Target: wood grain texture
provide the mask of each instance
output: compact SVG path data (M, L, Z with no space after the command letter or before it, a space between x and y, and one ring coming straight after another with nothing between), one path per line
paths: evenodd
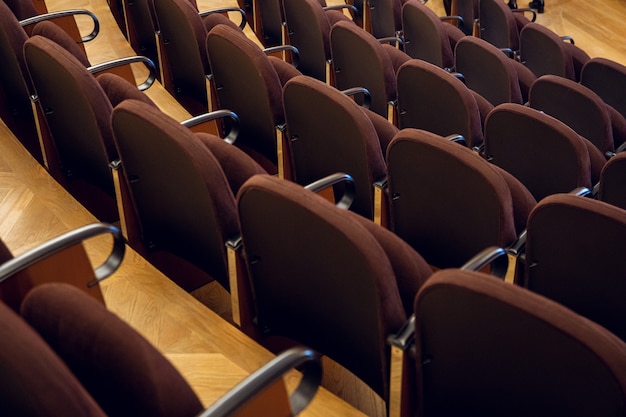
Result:
M176 285L128 247L121 269L101 284L107 307L128 323L166 355L199 355L194 361L196 365L180 369L190 372L188 382L201 381L200 385L193 388L203 393L202 401L208 405L243 378L270 360L273 355ZM0 124L0 235L12 252L16 255L62 233L96 221L94 217L71 197L25 150L4 124ZM308 416L346 415L351 417L364 415L323 389L303 415ZM93 265L99 265L108 254L111 243L110 237L103 236L89 240L84 245ZM299 376L294 372L286 381L292 389Z

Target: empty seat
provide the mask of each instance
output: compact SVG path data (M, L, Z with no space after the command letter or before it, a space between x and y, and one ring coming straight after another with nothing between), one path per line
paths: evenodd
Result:
M572 43L571 38L562 38L554 32L541 24L536 23L532 23L525 26L520 33L520 60L538 77L548 74L558 75L578 82L580 79L580 74L584 65L590 58L586 52Z
M527 232L526 253L527 268L523 285L530 290L560 303L608 329L626 341L626 325L623 298L626 288L624 278L626 271L620 254L626 249L626 211L607 203L579 196L561 194L548 197L538 204L529 216Z
M410 391L418 402L419 415L433 416L465 414L487 416L546 416L564 413L577 416L613 416L622 414L626 403L625 344L604 328L546 298L479 273L455 270L439 271L422 286L415 300L415 362L417 377L416 389Z
M351 371L385 400L388 396L389 354L386 338L389 333L398 330L411 306L411 298L432 271L422 258L397 236L361 216L337 207L318 195L292 182L268 176L256 176L245 182L238 195L238 209L244 249L256 308L256 326L262 343L269 343L273 337L281 337L310 346Z
M529 191L510 174L479 157L472 151L433 133L412 129L403 129L394 137L387 150L388 188L390 228L424 257L432 265L438 268L460 267L470 258L485 248L491 246L507 247L513 244L518 236L525 228L528 215L536 203Z
M370 109L376 113L390 120L395 120L395 104L397 96L396 73L400 66L411 58L394 46L386 43L382 44L372 35L361 28L350 22L336 22L330 32L330 37L333 67L336 87L341 90L357 87L366 88L370 94Z
M617 147L626 140L626 121L622 115L608 105L595 93L590 89L572 80L554 75L545 75L538 78L531 87L529 98L529 106L542 111L562 121L582 136L592 142L607 158L611 156Z
M132 100L126 100L116 107L112 115L112 127L131 201L138 218L141 248L137 248L150 260L183 288L189 292L213 280L217 280L225 289L229 288L226 248L225 243L239 233L236 217L234 195L239 185L250 175L266 172L240 150L218 138L207 134L196 135L180 124L152 106ZM197 268L191 273L183 268L188 263Z
M626 181L626 153L622 152L608 160L604 166L600 177L598 193L598 199L606 202L621 208L626 209Z
M481 0L479 3L479 14L480 38L485 40L499 48L505 48L517 53L520 49L520 32L527 24L535 21L536 17L536 13L527 9L512 9L505 3L501 0ZM532 15L531 21L523 14L530 11Z
M281 130L284 126L284 119L282 97L282 87L287 80L301 73L290 64L275 57L267 57L263 50L239 31L227 25L219 24L210 31L206 39L206 48L216 89L216 96L219 107L228 109L236 113L240 119L240 131L238 136L237 145L249 153L269 172L284 175L284 161L279 160L279 143L282 143Z
M295 348L282 353L245 379L216 402L205 410L193 389L169 360L136 331L118 317L74 288L63 284L46 284L32 291L22 304L22 316L28 324L8 312L2 326L3 340L3 353L1 363L3 374L12 376L11 385L3 390L2 405L4 412L14 411L21 415L84 415L95 416L154 415L159 416L236 415L244 405L255 410L255 406L264 405L270 410L280 410L286 415L296 415L306 407L316 392L321 375L318 355L309 349ZM303 366L303 378L294 393L299 399L287 398L287 393L276 395L270 400L262 391L272 384L284 391L282 376L296 366Z
M546 114L519 104L506 103L495 107L487 118L485 125L485 142L484 155L487 160L499 166L512 174L522 182L538 201L551 194L569 192L579 187L590 188L597 182L606 159L596 147L562 122Z
M582 68L580 83L591 89L603 99L606 103L614 108L626 118L626 101L624 98L624 91L626 91L626 67L623 65L614 61L603 58L596 57L589 60Z
M402 26L405 52L413 58L424 60L445 69L453 69L454 63L454 49L458 40L466 35L454 25L444 23L433 11L418 1L406 1L402 8Z
M398 130L386 120L373 112L368 112L339 90L310 77L298 76L289 81L284 87L284 104L288 138L288 151L292 166L293 180L303 186L335 172L344 172L353 177L357 194L350 209L372 220L374 208L374 183L385 178L386 170L383 154L388 143Z
M457 72L463 75L464 82L468 87L482 96L495 106L506 102L522 104L527 102L530 88L536 77L532 72L518 61L509 57L500 49L480 38L468 36L458 40L455 50L455 68Z
M401 128L415 128L429 131L444 136L459 134L463 136L468 146L475 147L482 145L483 139L482 118L494 107L486 99L471 90L457 78L439 67L419 59L412 59L401 66L397 75L398 107L399 120L397 125Z
M286 22L289 39L289 43L298 49L299 55L298 69L305 75L311 76L319 80L334 84L330 67L331 56L330 37L330 31L333 24L340 20L350 20L339 11L335 10L326 11L318 0L283 0Z

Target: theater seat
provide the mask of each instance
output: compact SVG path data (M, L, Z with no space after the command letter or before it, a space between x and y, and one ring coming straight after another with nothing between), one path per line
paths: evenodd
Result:
M406 1L402 7L402 23L405 52L413 58L424 60L439 67L449 70L454 70L454 50L456 42L466 35L457 27L444 22L430 9L418 1Z
M582 69L586 62L590 60L589 55L583 50L574 44L572 39L568 37L562 38L553 31L542 25L537 23L530 23L524 27L520 33L520 56L521 62L525 65L538 77L548 74L560 76L579 82Z
M387 150L388 185L386 192L389 206L390 228L417 251L432 265L438 268L460 267L470 258L485 248L491 246L509 247L525 229L528 215L536 202L528 190L512 175L492 164L488 163L470 150L435 134L421 130L404 129L394 137Z
M607 159L613 155L617 147L626 140L626 119L618 112L603 101L601 97L590 89L572 80L554 75L545 75L538 78L531 86L528 105L532 108L542 111L560 120L570 127L583 137L595 145Z
M284 88L284 104L288 138L288 147L293 173L293 180L301 185L305 185L336 172L345 172L355 180L356 195L351 210L373 220L374 210L374 183L383 180L386 175L384 156L385 148L398 129L384 118L357 105L352 99L335 88L310 77L298 76L289 81Z
M265 406L265 413L290 416L296 415L306 407L316 392L321 375L318 355L309 349L298 347L282 353L245 379L206 409L183 377L163 355L137 332L115 315L73 287L63 284L46 284L32 291L23 302L21 311L24 321L0 303L3 318L0 328L3 348L0 357L0 366L8 384L3 384L1 408L3 413L25 415L125 416L129 415L190 416L251 415L239 412L246 407L253 412L260 406ZM294 367L303 367L303 376L291 399L287 397L281 377ZM263 390L273 385L274 398Z
M495 107L487 118L485 125L485 141L484 156L487 160L509 172L524 184L538 202L549 194L566 193L580 187L591 189L597 182L606 159L596 147L562 122L546 114L519 104L505 103Z
M527 269L523 285L530 290L560 303L610 330L626 341L626 324L623 319L624 315L623 295L626 290L623 277L626 272L619 254L623 252L626 242L623 237L626 230L626 211L610 204L584 197L564 194L559 194L544 198L530 214L528 222L526 250Z
M115 143L120 157L123 174L122 180L128 187L133 208L137 216L139 236L128 240L141 242L140 252L185 290L192 291L215 279L225 288L229 289L229 280L225 242L240 233L236 218L234 194L241 183L250 176L266 172L240 150L217 137L206 134L195 134L154 107L134 100L126 100L115 108L111 117ZM196 269L191 273L183 268L187 262Z
M536 17L536 12L530 9L511 9L503 0L481 0L479 4L479 20L480 32L479 37L499 48L504 49L508 49L517 55L520 49L520 31L528 24L535 21ZM529 19L526 15L527 13L533 16Z
M396 111L397 88L396 83L396 72L402 64L412 58L384 40L378 40L358 26L350 22L337 22L332 27L330 33L330 40L332 56L332 64L335 80L335 86L341 90L357 87L366 88L370 93L370 110L389 120L394 124L397 118Z
M255 326L260 342L270 346L272 341L284 339L310 346L351 371L384 400L388 399L389 349L386 345L387 334L398 331L411 307L411 299L432 271L421 256L395 235L361 216L337 207L318 195L292 182L268 176L254 176L240 188L237 201L243 243L256 309Z
M419 59L412 59L401 66L398 71L397 76L399 128L413 128L425 130L444 136L456 134L463 136L467 145L472 148L479 147L483 144L483 120L493 108L492 104L479 94L471 90L454 76L441 68Z
M626 153L621 152L607 161L603 168L598 186L598 199L621 208L626 209L626 193L623 192L626 188Z
M437 273L422 286L415 300L415 333L414 342L416 378L416 388L411 391L421 416L461 415L502 416L545 416L565 414L575 416L613 416L623 414L626 402L626 344L601 326L546 298L479 273L447 269Z

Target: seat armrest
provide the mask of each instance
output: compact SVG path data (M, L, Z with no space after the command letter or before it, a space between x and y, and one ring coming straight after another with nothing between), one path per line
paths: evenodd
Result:
M116 68L123 67L135 63L144 63L148 69L149 73L145 80L136 87L141 91L144 91L151 87L156 79L157 73L156 67L152 60L144 56L132 56L117 59L98 64L87 68L89 72L95 75L104 72L110 71Z
M355 197L354 179L349 175L344 173L336 173L327 176L305 186L305 189L318 193L322 192L330 187L333 187L337 184L344 183L344 193L335 204L338 208L345 209L349 209Z
M535 22L536 20L537 14L537 10L532 8L520 8L516 9L512 9L511 11L514 13L530 13L532 14L532 18L530 20L531 22Z
M240 120L236 113L226 109L222 109L202 114L183 121L180 124L188 128L196 128L191 130L198 131L204 131L202 128L198 129L198 127L208 122L220 119L228 118L230 121L228 133L223 138L227 143L232 144L236 142L240 129Z
M0 265L0 283L17 273L31 266L44 259L93 237L105 234L111 234L113 237L113 247L107 259L99 266L94 271L96 278L88 283L88 287L94 286L111 275L119 268L124 256L126 244L121 232L118 228L109 224L101 223L94 223L76 229L45 242L34 248Z
M222 8L219 8L207 10L198 13L200 17L204 17L210 14L218 13L237 12L241 15L242 19L238 26L242 30L246 27L247 19L246 13L243 9L236 7L226 7Z
M448 21L454 21L461 24L464 24L464 20L461 16L457 15L453 15L455 16L440 16L439 18L440 20L445 22Z
M264 48L263 51L266 55L270 55L275 53L289 51L291 52L291 64L297 69L299 62L299 50L295 46L289 45L280 45L278 46Z
M573 45L575 44L574 39L570 36L563 36L559 37L565 42L568 42L572 44Z
M237 412L244 406L249 406L251 401L263 402L263 391L277 382L282 382L283 375L295 368L302 368L302 377L299 384L289 397L291 415L296 415L306 408L317 392L322 379L322 367L320 357L317 353L309 349L298 347L285 351L256 371L219 399L197 417L218 417L237 416ZM264 401L273 401L273 398L268 398Z
M490 266L490 275L504 279L507 273L509 261L508 258L507 253L503 248L497 247L488 247L477 254L464 264L459 269L471 271L480 271L489 266Z
M92 19L93 25L92 31L87 36L81 36L80 42L87 42L96 38L99 33L100 27L99 21L96 15L90 11L82 9L70 9L72 10L67 10L42 14L25 19L20 21L20 25L23 27L33 25L42 21L51 20L79 15L84 15L88 16Z
M396 47L396 48L400 48L404 46L404 42L403 38L391 36L393 37L388 37L378 38L377 41L382 44L388 43L389 44Z
M446 137L445 139L451 142L452 142L465 146L467 146L467 144L466 140L464 136L459 134L454 134Z
M354 96L358 94L362 94L363 96L363 102L362 107L369 109L371 105L371 94L369 90L365 88L361 87L355 87L340 91L344 94L348 96Z

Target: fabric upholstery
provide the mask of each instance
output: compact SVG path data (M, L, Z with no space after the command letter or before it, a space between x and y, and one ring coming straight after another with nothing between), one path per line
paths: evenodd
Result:
M79 416L104 417L105 413L88 394L65 364L36 332L21 318L4 304L0 302L0 339L2 348L0 350L0 368L3 376L0 380L0 411L3 415L38 416Z
M606 103L614 108L626 118L626 102L624 101L622 92L626 89L626 66L614 61L604 58L600 58L596 57L589 60L585 65L581 73L581 83L596 92Z
M152 106L132 100L126 100L115 108L111 119L124 172L141 226L143 242L154 251L166 251L186 260L201 269L227 289L229 285L226 263L225 241L238 233L234 196L219 162L199 138L177 122ZM187 275L176 277L176 283L189 292L207 283L206 277ZM163 167L175 167L175 169L163 169Z
M105 93L114 108L116 106L126 99L131 99L144 102L145 103L156 107L156 105L147 95L142 92L135 86L122 77L109 73L104 73L97 76L96 79Z
M0 117L8 127L38 161L43 162L38 134L36 129L30 96L33 92L32 84L29 77L23 55L23 46L28 36L12 12L4 2L0 2L0 60L2 64L2 71L0 71L0 88L3 93L0 97Z
M39 13L31 0L3 0L6 5L7 5L18 20L22 20L38 15Z
M388 350L385 340L387 335L401 326L406 315L396 281L395 272L405 272L403 288L418 288L431 272L417 254L391 233L380 229L373 233L368 229L381 227L373 224L363 225L367 221L356 214L339 209L321 197L292 182L268 176L255 176L245 183L238 195L238 208L248 267L256 296L259 325L267 329L269 335L280 335L316 348L357 375L383 398L387 397L388 371ZM394 260L405 262L404 266L393 267L386 253L394 253ZM272 235L273 245L266 245L268 232Z
M402 8L402 23L405 42L405 51L413 58L421 59L443 68L453 68L454 64L454 54L453 56L454 45L450 41L450 36L447 31L460 30L450 25L446 26L432 10L418 1L406 1ZM458 35L452 38L457 39Z
M626 211L601 201L565 194L558 194L546 198L538 204L529 216L526 252L528 263L525 286L532 291L539 293L562 304L608 329L621 338L626 340L626 326L622 318L624 314L623 294L626 290L623 278L625 271L620 254L626 246L626 241L623 237L626 230Z
M562 121L582 136L592 142L603 154L614 150L612 122L607 106L601 98L591 90L576 82L556 75L545 75L538 78L532 86L530 92L529 103L530 107L540 110Z
M398 72L398 99L399 125L400 129L409 127L426 130L444 136L455 134L463 134L469 147L478 146L483 142L483 137L480 111L473 93L460 80L441 68L418 59L413 59L401 66Z
M584 65L590 58L584 51L577 46L564 41L554 32L544 26L537 23L529 23L520 33L520 53L522 62L538 77L548 74L558 75L578 82L580 79L580 73Z
M85 53L71 37L58 25L50 21L42 21L34 26L31 36L39 35L47 38L55 42L69 52L82 64L86 67L92 66L91 65Z
M335 86L341 90L356 87L367 88L371 95L371 102L370 109L383 117L387 117L388 107L388 102L395 100L396 96L396 84L395 69L389 54L374 36L350 22L338 22L331 28L330 37L333 67L335 74ZM368 71L363 71L363 68L368 68Z
M598 199L626 210L626 193L623 192L626 186L626 153L621 152L607 161L602 170L599 185L599 192Z
M510 9L506 3L500 0L481 0L479 4L479 15L481 30L481 38L494 45L499 48L507 48L517 52L520 48L520 27L524 27L530 22L520 13L515 13Z
M207 147L219 162L225 176L229 183L233 195L236 195L240 187L246 180L255 175L267 174L267 172L256 162L252 158L235 146L227 143L222 139L213 135L203 133L195 134L202 144Z
M432 265L438 268L459 267L487 246L510 246L517 236L518 228L522 230L534 200L524 188L514 180L503 175L469 149L435 134L423 130L403 129L394 138L387 151L386 159L388 167L388 189L390 209L391 229L421 254ZM516 188L511 189L509 182Z
M113 185L108 164L118 156L114 145L110 123L111 104L100 86L95 79L79 61L62 47L49 39L39 36L34 36L25 42L24 54L28 63L29 73L43 106L48 109L46 119L65 170L72 171L76 177L85 178L110 195L113 195ZM77 111L82 112L79 117Z
M164 47L176 97L187 110L193 115L197 115L207 111L208 105L206 82L206 76L211 73L205 47L206 43L207 31L195 5L187 0L154 0L154 9L160 31L163 38L168 40Z
M468 36L458 42L455 49L455 70L462 74L467 86L478 93L494 105L509 102L524 104L519 79L513 59L509 58L496 47L484 40L476 37Z
M550 194L561 192L567 193L578 187L592 187L592 167L589 150L594 148L564 123L546 114L519 104L505 103L495 107L488 117L485 126L485 158L509 172L524 184L538 201Z
M35 328L48 344L59 355L102 408L110 416L134 416L141 415L170 416L195 416L204 408L189 385L165 357L138 333L103 306L74 287L63 284L45 284L31 291L22 304L22 315L29 324Z
M206 45L212 71L217 88L217 98L220 108L226 108L236 113L240 118L240 130L236 146L246 146L256 151L275 166L278 164L275 127L284 123L281 81L271 61L257 45L237 31L226 25L217 25L208 33Z
M373 218L373 183L385 177L386 169L377 132L370 120L361 108L350 98L336 89L318 80L304 76L298 76L288 82L284 89L284 100L287 129L290 139L289 144L295 182L305 185L336 172L346 172L355 179L356 197L350 209L368 218Z
M489 276L469 271L448 270L438 272L421 288L415 301L417 364L417 395L420 400L420 416L448 415L515 416L568 414L575 416L610 416L624 413L626 389L624 343L604 328L543 297Z

